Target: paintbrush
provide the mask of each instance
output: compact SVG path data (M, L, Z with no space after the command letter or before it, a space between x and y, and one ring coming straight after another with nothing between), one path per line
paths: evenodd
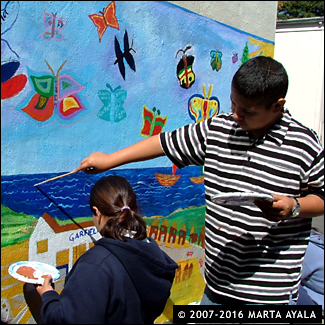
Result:
M40 192L52 202L55 206L71 220L88 235L89 235L91 239L95 244L96 240L92 237L92 235L85 230L79 223L75 221L73 217L72 217L60 206L51 198L40 188L37 186L40 184L60 178L68 175L74 172L70 172L66 174L65 174L52 178L40 183L34 185Z
M36 184L33 186L37 186L51 181L67 176L75 172L71 171L71 172L61 175L51 178Z

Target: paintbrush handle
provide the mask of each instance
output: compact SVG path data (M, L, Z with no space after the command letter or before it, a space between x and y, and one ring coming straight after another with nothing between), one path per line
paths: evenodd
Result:
M71 171L71 172L61 175L51 178L36 184L33 186L37 186L51 181L67 176L75 172Z

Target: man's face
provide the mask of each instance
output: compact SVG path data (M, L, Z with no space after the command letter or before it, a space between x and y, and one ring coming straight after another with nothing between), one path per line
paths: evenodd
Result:
M254 138L262 137L275 123L279 117L279 112L271 107L272 108L267 108L262 100L251 100L245 98L239 94L232 88L230 97L231 101L231 107L234 118L238 124L242 129L246 131L250 131Z

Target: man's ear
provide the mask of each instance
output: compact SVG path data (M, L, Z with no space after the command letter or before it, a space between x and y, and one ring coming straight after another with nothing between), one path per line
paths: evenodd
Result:
M286 102L287 101L283 98L279 98L281 99L278 99L278 101L272 104L272 108L275 114L276 112L276 114L282 111L284 106Z

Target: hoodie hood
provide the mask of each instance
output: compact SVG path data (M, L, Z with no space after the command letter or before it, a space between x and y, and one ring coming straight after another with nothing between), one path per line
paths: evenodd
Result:
M106 248L117 257L128 273L134 285L143 304L149 308L161 304L165 305L167 300L170 295L170 291L175 275L175 271L178 267L178 264L173 260L161 249L153 238L149 237L143 240L138 240L130 238L127 238L125 242L108 238L103 238L96 242L96 245L100 245Z

